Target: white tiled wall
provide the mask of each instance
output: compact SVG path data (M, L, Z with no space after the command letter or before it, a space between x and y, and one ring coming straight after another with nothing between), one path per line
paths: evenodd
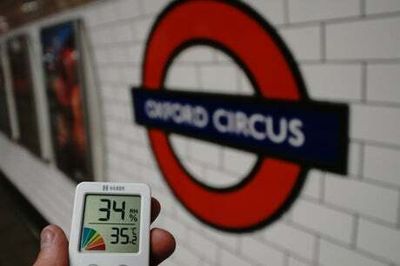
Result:
M348 103L351 111L349 170L348 176L339 176L317 170L310 171L300 197L282 219L267 227L252 233L236 234L221 232L206 226L191 216L173 196L163 180L150 149L145 129L134 124L129 88L140 85L141 67L146 38L157 15L169 1L163 0L113 0L99 2L51 19L55 21L74 16L82 16L87 26L99 81L98 91L102 101L105 132L107 178L113 181L143 181L151 184L154 196L160 200L163 206L162 213L156 225L168 228L177 237L178 247L174 255L162 265L234 266L249 265L293 266L316 265L384 265L389 266L400 265L400 35L400 3L396 0L244 0L274 25L293 53L298 62L307 86L309 95L313 99ZM37 207L53 222L61 223L66 230L72 202L72 185L56 170L29 156L6 139L0 138L0 166ZM207 47L197 47L183 52L176 60L169 71L166 84L170 88L252 95L253 89L240 69L223 53ZM214 186L226 186L239 182L255 162L254 155L179 136L173 136L173 145L182 162L197 179ZM37 30L39 23L26 28L27 32ZM63 206L63 213L55 206Z

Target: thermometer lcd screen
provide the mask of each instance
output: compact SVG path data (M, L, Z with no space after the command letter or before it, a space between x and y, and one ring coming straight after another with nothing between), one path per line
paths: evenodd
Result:
M80 246L79 248L80 252L98 252L121 253L137 253L139 249L141 201L141 196L131 195L87 194L85 198L83 218L81 233Z

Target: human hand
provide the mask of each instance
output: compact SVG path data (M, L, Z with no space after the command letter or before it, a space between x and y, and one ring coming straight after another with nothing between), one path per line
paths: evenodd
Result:
M68 241L64 233L61 228L55 225L49 225L42 230L41 235L41 249L36 261L33 266L69 266ZM155 266L159 264L171 255L175 248L175 239L169 232L158 228L153 228L150 233L150 265ZM161 208L159 203L156 199L152 198L151 207L151 220L152 222L157 218Z

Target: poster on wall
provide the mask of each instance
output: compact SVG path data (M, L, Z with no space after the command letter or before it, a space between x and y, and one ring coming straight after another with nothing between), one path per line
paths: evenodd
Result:
M7 48L11 77L12 89L15 100L19 132L18 142L36 154L40 156L40 144L38 128L38 119L35 105L36 105L35 101L33 79L30 58L29 38L25 35L20 35L10 39L7 43Z
M52 140L57 166L66 174L77 181L88 180L92 179L91 160L89 143L88 124L86 113L85 99L82 64L80 54L80 48L78 35L79 29L79 21L72 21L48 27L41 30L42 53L48 103L49 107Z
M0 130L8 136L11 137L11 128L8 108L6 90L5 85L5 81L4 70L2 62L3 62L1 56L2 56L0 53Z

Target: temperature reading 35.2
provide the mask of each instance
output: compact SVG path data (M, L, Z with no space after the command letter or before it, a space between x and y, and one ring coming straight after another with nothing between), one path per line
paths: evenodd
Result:
M137 253L139 249L140 223L140 212L141 200L140 196L130 195L105 195L87 194L85 198L80 248L80 252L100 252L102 251L116 253Z

